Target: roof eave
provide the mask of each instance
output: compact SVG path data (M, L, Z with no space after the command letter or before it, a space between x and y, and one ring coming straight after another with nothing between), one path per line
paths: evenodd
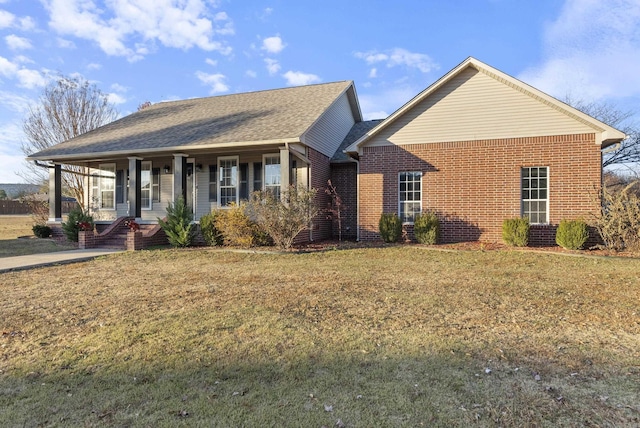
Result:
M96 152L89 152L73 154L46 155L36 156L32 155L25 158L28 160L54 161L63 162L66 160L75 161L113 157L150 154L153 153L169 153L199 151L205 149L233 148L280 144L297 143L301 143L301 139L297 137L279 139L233 142L210 144L191 146L179 146L156 148L136 149Z

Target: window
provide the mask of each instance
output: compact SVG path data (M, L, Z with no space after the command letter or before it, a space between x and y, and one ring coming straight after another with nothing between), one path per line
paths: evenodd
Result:
M209 202L213 202L217 201L217 182L216 178L217 174L217 165L209 165Z
M279 155L265 155L263 159L264 163L264 191L273 191L275 195L278 199L280 196L280 159Z
M151 181L151 162L147 161L141 163L140 195L141 205L141 209L149 210L152 208Z
M415 216L421 212L422 204L421 190L422 178L422 172L401 172L399 175L399 215L403 223L411 223L415 220Z
M262 163L260 162L257 162L253 163L253 191L259 191L263 190L262 187Z
M224 207L234 202L238 202L237 194L238 195L237 189L238 183L238 160L237 156L232 158L218 158L219 172L219 205Z
M99 186L100 208L114 210L115 208L115 164L101 164L100 167Z
M548 167L526 167L521 169L522 193L522 217L528 217L531 224L548 224Z
M160 168L152 168L152 201L155 202L160 202Z

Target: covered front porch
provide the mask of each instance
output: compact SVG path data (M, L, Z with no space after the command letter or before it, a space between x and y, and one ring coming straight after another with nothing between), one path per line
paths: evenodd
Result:
M268 190L281 194L282 187L290 185L310 187L311 171L311 162L307 156L307 148L301 144L286 143L231 150L205 151L195 151L179 153L151 153L133 156L113 157L95 160L73 162L86 168L84 186L86 209L92 216L96 225L95 237L91 236L79 245L89 248L104 246L137 249L148 245L127 243L127 231L124 225L130 219L140 225L143 236L162 233L157 226L158 218L165 218L167 206L182 197L193 212L195 222L215 209L221 209L248 199L253 191ZM50 213L49 224L54 228L61 226L61 178L64 168L56 162L50 169ZM160 243L159 239L149 240L149 245Z

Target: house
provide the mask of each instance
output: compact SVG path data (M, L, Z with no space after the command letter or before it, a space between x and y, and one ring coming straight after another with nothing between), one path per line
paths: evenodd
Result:
M160 103L75 138L31 155L30 159L50 162L51 223L55 226L61 221L60 202L61 163L85 166L87 173L86 196L102 236L112 234L130 217L148 226L147 235L157 234L156 218L164 216L167 205L182 195L194 211L196 220L213 209L246 199L251 191L261 189L278 190L284 183L323 189L331 178L349 209L343 223L343 234L363 240L379 239L377 222L383 212L398 212L411 238L414 215L429 210L440 216L442 241L500 240L502 220L526 215L532 221L532 243L553 243L554 228L561 219L587 217L599 204L594 196L600 187L602 150L626 138L623 133L473 58L467 59L383 121L363 121L353 81L348 81ZM321 239L331 236L331 223L321 216L302 239ZM317 202L323 207L329 202L324 192L318 192Z
M284 183L322 189L330 178L330 160L354 124L363 121L353 82L343 81L331 83L160 103L156 104L87 133L34 154L29 159L50 162L50 185L51 189L50 222L55 228L61 223L60 200L60 180L63 163L84 166L87 172L85 200L90 201L90 210L101 233L121 236L126 219L135 218L148 235L157 232L157 218L165 217L167 205L182 196L192 208L196 220L213 209L246 200L253 190L270 189L278 193ZM307 233L309 240L329 237L331 223L322 216ZM328 196L318 191L318 203L326 206ZM105 243L121 246L125 245L106 238Z
M555 245L555 228L562 219L588 219L599 206L598 194L602 179L602 150L625 139L623 133L492 67L469 57L344 150L358 160L358 239L367 240L378 238L378 221L382 212L397 212L410 232L414 215L426 211L436 212L440 221L442 242L480 241L501 241L501 225L505 218L528 217L531 223L530 242L534 245Z

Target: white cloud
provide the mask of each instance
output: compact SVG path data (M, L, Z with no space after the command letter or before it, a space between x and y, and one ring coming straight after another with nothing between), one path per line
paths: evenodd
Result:
M18 28L19 28L25 31L29 31L34 29L36 25L35 26L35 22L32 17L27 16L23 17L18 20L19 22Z
M110 103L117 105L126 103L129 100L123 96L117 93L113 92L108 94L107 93L107 98Z
M19 86L24 87L28 89L32 89L38 87L44 87L47 83L47 79L43 74L38 71L22 68L17 71L16 75L19 82Z
M281 68L281 67L278 61L274 59L269 58L265 58L264 61L265 62L268 73L273 76L274 75L278 73Z
M297 71L288 71L282 75L287 80L287 85L292 86L298 86L311 84L320 82L321 78L314 74L305 73Z
M93 1L77 0L45 0L45 4L50 14L49 26L60 35L67 35L95 42L107 55L127 57L130 62L142 59L149 51L148 45L157 41L167 47L182 49L199 48L206 51L216 51L227 56L232 49L226 43L212 38L217 34L233 34L233 23L225 13L219 11L212 20L205 17L209 14L206 1L202 0L114 0L106 2L100 9ZM128 44L133 40L133 48Z
M253 70L247 70L245 73L246 76L251 78L255 78L257 77L257 73Z
M282 51L286 46L283 42L280 36L274 36L263 39L262 44L262 49L267 51L267 52L272 54L276 54Z
M76 47L75 43L72 42L72 41L61 38L57 38L56 40L58 47L70 49L75 49Z
M384 52L373 51L367 52L356 52L354 55L358 58L365 60L370 65L378 63L385 63L387 67L392 68L390 67L402 66L408 68L415 68L424 73L426 73L439 68L438 64L433 61L428 55L424 54L411 52L402 48L395 48Z
M640 3L634 0L614 0L603 2L588 0L567 0L558 18L545 29L544 38L545 58L543 62L524 71L518 77L533 86L561 99L569 95L576 99L582 99L587 101L600 100L610 97L640 96L640 15Z
M214 60L207 58L206 60L205 58L205 63L211 66L216 67L218 63L216 60Z
M8 28L12 26L16 18L13 14L9 12L4 10L0 10L0 29L3 28Z
M209 74L201 71L196 71L196 77L204 84L211 86L211 94L214 94L226 92L230 89L224 82L227 77L220 73L213 74Z
M29 39L17 36L13 34L5 36L5 41L10 50L22 50L31 49L32 45Z
M128 88L124 86L117 83L115 83L110 86L110 87L113 91L122 93L126 93L128 90Z
M369 77L370 78L376 78L377 76L377 68L373 68L370 70Z
M10 92L4 91L0 91L0 105L6 108L10 111L22 114L26 112L32 100L28 98L18 94ZM0 134L0 140L10 134L6 134L6 128Z
M12 155L0 154L0 165L4 165L0 170L0 183L21 183L25 181L18 174L24 170L24 161L25 157L21 155Z
M376 92L371 92L363 91L358 94L363 117L367 120L384 118L399 108L421 91L425 89L424 87L419 87L407 84L395 84L385 87L381 87L377 86Z
M98 63L90 63L85 67L89 70L100 70L102 67L102 65Z
M0 56L0 75L9 78L18 80L18 86L20 86L28 89L32 89L36 87L41 87L47 85L47 79L45 75L38 71L21 67L17 64L5 58Z

